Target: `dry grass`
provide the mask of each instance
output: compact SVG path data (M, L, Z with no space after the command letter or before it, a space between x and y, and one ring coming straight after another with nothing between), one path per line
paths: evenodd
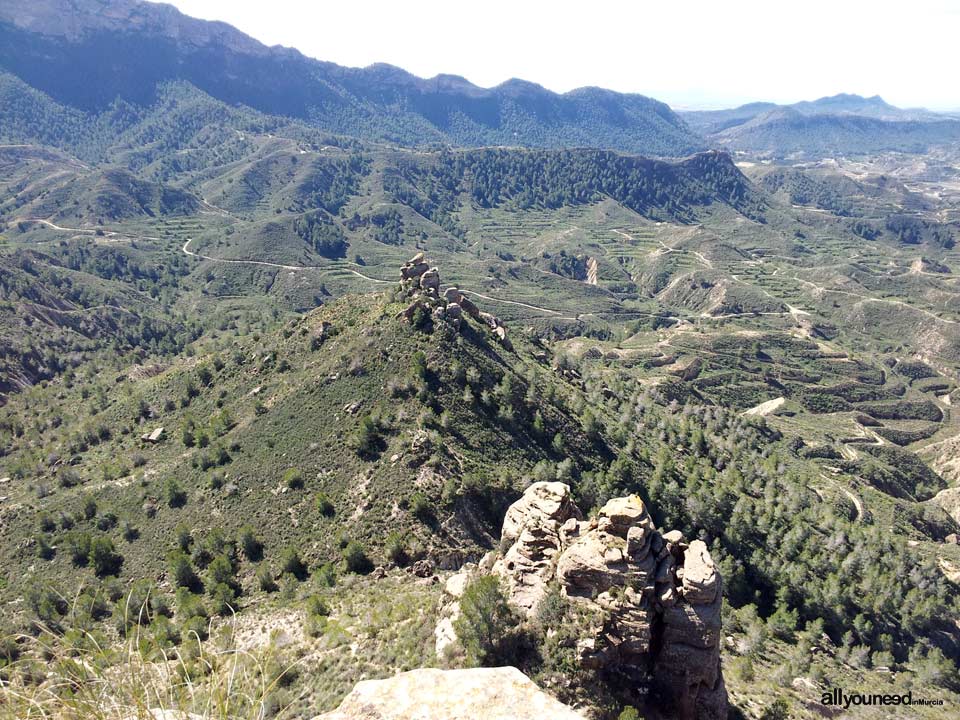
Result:
M286 665L273 643L250 651L236 647L230 626L223 626L204 642L196 635L185 638L180 648L167 649L136 627L122 643L105 648L92 634L85 634L84 641L69 648L60 635L42 628L38 636L17 637L20 656L0 670L0 719L115 720L186 720L203 719L257 720L289 717L284 708L297 698L284 691L291 677L297 676L296 663Z

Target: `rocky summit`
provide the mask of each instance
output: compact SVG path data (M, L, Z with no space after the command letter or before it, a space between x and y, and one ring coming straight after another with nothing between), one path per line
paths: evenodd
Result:
M610 685L616 693L635 702L653 702L661 712L667 708L673 718L709 720L727 718L727 695L720 666L722 580L706 546L700 539L687 543L679 531L658 532L642 500L635 495L610 499L592 519L585 520L564 482L540 482L532 484L506 512L499 551L489 555L475 568L471 567L447 581L447 593L453 600L437 630L438 654L455 639L451 632L459 612L459 599L471 575L490 573L501 578L509 602L527 616L535 615L553 583L557 583L564 597L571 601L584 621L584 630L576 641L577 663Z
M422 322L421 318L428 317L449 320L458 330L464 313L486 326L505 347L510 347L506 329L499 318L490 313L482 311L455 286L449 286L441 293L440 275L438 267L432 267L425 261L423 252L417 254L401 267L401 282L400 287L403 294L413 300L399 315L416 324Z

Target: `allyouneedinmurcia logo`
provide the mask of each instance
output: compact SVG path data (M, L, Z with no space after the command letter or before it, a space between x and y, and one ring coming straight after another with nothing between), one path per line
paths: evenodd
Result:
M823 693L821 697L821 704L829 706L835 706L848 709L852 706L908 706L912 705L935 706L943 706L943 699L913 698L912 691L902 694L856 693L848 693L841 688L834 688L830 691Z

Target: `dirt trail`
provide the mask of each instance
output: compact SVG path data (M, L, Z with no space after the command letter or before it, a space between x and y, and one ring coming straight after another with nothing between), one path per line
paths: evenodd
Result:
M750 416L766 416L772 413L782 406L786 401L783 396L761 403L745 411L743 414Z
M862 503L858 496L840 484L836 479L823 474L819 476L841 490L851 501L854 505L857 513L856 522L862 522L864 517L865 511Z
M872 302L899 305L919 313L926 315L939 322L954 325L959 323L957 321L944 318L932 312L909 304L899 300L893 300L873 297L848 291L828 288L800 278L793 275L793 279L805 286L813 287L815 291L822 293L832 293L845 295L858 298L865 302Z
M27 222L42 224L59 231L80 233L81 234L97 235L98 232L101 233L100 237L133 240L141 239L142 240L161 241L160 237L141 235L137 236L99 228L95 229L87 228L73 228L60 226L48 220L40 218L25 218L13 221L14 223Z
M394 284L393 282L368 276L356 270L339 266L311 266L291 265L261 261L242 259L230 259L213 257L190 250L189 246L194 238L188 238L181 249L184 254L193 257L214 262L229 264L244 264L271 267L293 271L313 270L323 272L331 272L337 270L345 271L371 282L383 284Z

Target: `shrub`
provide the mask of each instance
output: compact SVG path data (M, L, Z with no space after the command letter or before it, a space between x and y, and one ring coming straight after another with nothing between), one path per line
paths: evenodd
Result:
M166 482L165 489L165 497L170 508L179 508L184 506L187 501L187 493L179 484L176 480L171 478Z
M64 539L71 557L71 560L74 565L79 567L87 564L92 542L91 535L87 532L72 532Z
M263 564L258 569L256 573L256 578L260 589L266 592L274 592L277 588L276 584L274 581L272 572L268 564Z
M88 558L90 564L93 568L95 573L98 577L102 577L106 575L116 575L123 561L122 556L115 552L114 544L111 539L105 536L94 537L91 543Z
M760 720L787 720L789 717L789 706L786 700L782 698L777 698L772 704L766 707L760 716Z
M128 521L123 522L122 535L127 542L132 542L139 538L140 533L138 528L133 525Z
M281 557L281 572L289 574L302 581L307 577L307 567L301 558L297 550L288 546Z
M343 550L343 557L348 571L360 574L365 574L369 572L373 569L372 563L366 554L364 548L356 541L350 541Z
M381 441L379 434L379 430L376 423L370 415L365 415L360 420L359 424L352 442L352 446L356 453L361 456L370 455L374 454L377 450Z
M86 520L91 520L97 515L97 504L95 500L92 496L87 495L83 497L82 512L83 515Z
M214 613L220 615L228 615L235 612L236 598L236 594L233 588L229 585L225 583L219 583L213 587L210 592L211 600L211 607Z
M80 484L81 479L77 471L72 468L64 468L58 475L58 481L61 487L66 488L73 487Z
M405 536L399 532L393 532L387 537L385 547L385 554L389 560L401 566L405 565L409 560L408 550Z
M262 558L263 552L263 543L255 534L253 530L250 526L245 526L240 530L239 540L242 551L247 559L254 562L258 561Z
M209 565L207 569L207 577L208 581L214 588L219 585L226 585L232 588L236 585L235 572L232 562L224 555L220 555L213 560Z
M198 578L193 568L190 558L182 551L174 551L168 557L171 578L177 587L192 589L198 584Z
M309 616L314 616L325 617L330 615L331 611L326 602L318 595L311 595L308 599L306 605L306 611Z
M468 663L474 666L490 666L496 664L501 660L504 641L515 624L515 619L502 590L497 577L493 575L487 575L476 579L467 586L461 599L461 613L454 623L455 631L466 654Z
M116 526L118 520L116 515L111 512L102 514L97 520L96 524L96 528L102 531L108 531L112 529Z
M316 570L315 575L317 581L321 586L330 587L334 587L336 584L336 567L331 563L325 563Z
M323 492L319 492L316 497L316 506L321 515L328 517L332 517L335 513L335 508L333 503L327 494Z
M282 480L285 486L291 489L301 489L304 485L304 479L303 474L298 468L289 468L283 475Z
M42 559L46 560L50 560L55 556L55 551L48 541L46 536L41 534L36 537L37 556Z
M423 522L428 523L434 518L434 510L433 505L428 497L423 492L416 492L411 496L410 503L410 511L414 516Z
M193 541L191 530L186 526L181 524L176 527L177 546L185 553L188 552Z

